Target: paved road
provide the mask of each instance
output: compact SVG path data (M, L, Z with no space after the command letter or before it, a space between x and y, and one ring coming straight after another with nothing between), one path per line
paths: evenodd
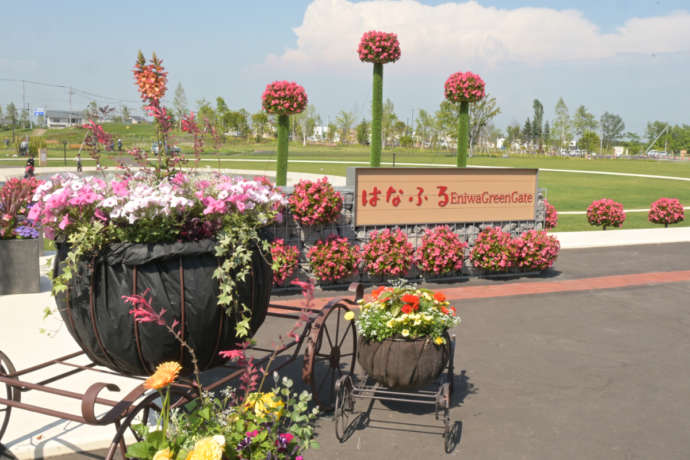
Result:
M687 392L690 379L690 281L681 277L671 281L638 275L649 272L684 272L690 269L690 243L563 251L555 269L542 278L496 279L476 279L443 287L449 290L487 286L509 289L535 282L566 282L580 280L583 290L540 294L463 299L455 302L464 322L457 328L456 386L451 417L459 429L459 444L450 455L443 453L441 436L431 433L436 422L431 414L407 405L373 404L370 425L356 431L344 445L335 440L332 419L322 416L317 429L321 449L308 452L305 459L429 459L455 457L477 460L518 459L689 459L690 446L690 399ZM586 289L590 280L611 275L636 275L636 284L627 287ZM260 330L259 342L269 341L291 325L287 322L273 319ZM60 457L65 460L100 458L97 452ZM286 368L289 375L299 376L300 362Z

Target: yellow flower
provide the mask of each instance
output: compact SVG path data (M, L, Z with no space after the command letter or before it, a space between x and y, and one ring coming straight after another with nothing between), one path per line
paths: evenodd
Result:
M408 337L410 333L408 329L403 329L401 333L403 337Z
M177 377L182 368L180 364L173 361L162 363L157 367L155 373L146 380L144 384L145 388L150 389L160 389L165 387L172 383Z
M393 320L392 319L388 321L387 320L386 325L387 327L392 328L394 324Z
M169 448L166 448L161 450L157 451L153 457L153 460L172 460L172 454Z
M434 339L435 344L437 345L441 345L446 343L446 340L442 337L439 336Z
M346 320L351 321L355 316L354 312L350 311L349 311L344 314L345 321Z
M282 416L282 412L284 407L284 403L281 398L272 393L273 392L265 393L256 392L249 395L245 404L245 410L253 409L256 416L261 417L265 417L271 415L277 420Z
M218 436L213 436L200 439L195 444L194 448L187 457L187 460L221 460L223 453L224 437L222 446L218 441Z

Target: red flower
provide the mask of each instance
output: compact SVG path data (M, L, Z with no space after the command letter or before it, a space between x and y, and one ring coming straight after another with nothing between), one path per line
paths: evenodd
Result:
M449 314L449 310L445 307L443 305L440 309L442 312L443 313L447 315Z
M378 299L379 295L385 290L385 287L383 286L379 286L379 287L373 290L372 292L372 296L377 299Z
M456 316L457 311L456 313L456 308L453 306L451 306L450 308L452 311L454 316L455 314Z
M434 294L434 299L438 301L439 302L445 302L446 300L446 298L444 294L440 292L438 292Z
M406 294L401 297L403 302L410 304L418 304L419 302L419 297L415 295L411 294Z
M411 305L407 304L401 308L401 310L404 314L408 314L412 313L413 309L413 308Z

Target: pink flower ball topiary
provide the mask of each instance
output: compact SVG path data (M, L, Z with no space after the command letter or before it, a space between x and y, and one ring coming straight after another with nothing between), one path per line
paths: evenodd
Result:
M328 181L327 177L324 177L320 180L315 181L305 180L300 180L294 189L288 200L293 217L299 223L306 226L325 224L335 222L343 206L343 199L341 194L335 190Z
M673 224L681 222L684 220L684 208L677 198L661 198L651 204L648 216L649 223L663 224L667 227L669 224Z
M452 102L476 102L482 99L485 95L485 84L481 77L471 72L458 72L451 75L446 81L444 86L446 99Z
M626 218L626 217L622 204L610 199L605 198L600 200L592 202L587 211L587 219L590 224L594 226L601 226L605 230L607 226L621 227Z
M306 92L302 86L294 82L282 81L276 81L267 85L262 97L262 107L269 114L288 115L302 112L306 108L308 101Z
M359 57L361 61L366 62L383 64L397 61L401 55L400 45L396 34L377 31L370 31L363 34L358 49Z
M558 214L554 206L550 204L547 200L544 200L545 206L545 228L548 230L555 228L558 222Z

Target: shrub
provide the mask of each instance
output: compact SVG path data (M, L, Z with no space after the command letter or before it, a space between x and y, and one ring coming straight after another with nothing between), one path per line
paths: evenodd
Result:
M499 272L506 271L514 265L515 257L512 245L512 239L510 234L504 232L498 227L493 227L482 230L479 234L470 254L470 259L475 267L490 271Z
M296 245L286 245L282 239L277 239L271 243L272 267L274 284L281 286L286 280L292 276L298 264L299 258L299 251Z
M560 250L560 242L554 237L549 235L544 231L530 230L523 233L520 237L513 240L512 246L516 260L516 264L519 268L529 270L544 270L552 266L558 255Z
M372 276L404 276L409 270L414 258L414 250L412 245L408 240L407 236L400 228L393 231L389 229L385 229L379 233L376 230L371 233L369 242L363 247L363 256L367 272Z
M672 198L661 198L651 204L648 219L650 223L664 224L667 228L669 224L673 224L681 222L684 220L684 209L678 199Z
M322 281L336 281L347 277L356 272L361 259L359 248L358 246L350 244L347 238L333 234L328 237L326 241L319 241L308 251L307 256L312 272L316 278Z
M547 230L555 228L558 222L558 214L554 206L550 204L547 200L544 200L545 208L545 227Z
M626 217L622 204L621 204L610 199L605 198L600 200L592 202L587 211L587 218L589 223L594 226L601 226L604 231L608 226L621 227Z
M438 226L431 229L426 229L420 245L416 251L415 260L420 270L425 273L444 274L455 271L461 271L463 264L464 250L467 246L466 242L461 241L458 235L452 232L448 226Z
M342 208L343 202L342 195L334 190L326 177L324 177L320 180L314 181L302 180L295 186L294 191L289 198L289 204L295 220L304 225L308 225L327 224L335 221Z

